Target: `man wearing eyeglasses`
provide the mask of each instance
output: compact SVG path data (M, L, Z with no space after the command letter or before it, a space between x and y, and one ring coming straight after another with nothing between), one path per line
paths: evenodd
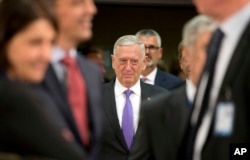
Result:
M161 38L159 34L154 30L150 29L145 29L141 30L136 33L136 37L142 41L145 45L147 59L146 57L146 69L142 72L141 77L144 82L150 84L159 86L168 90L170 90L177 87L183 83L180 79L173 75L163 71L157 68L157 64L162 57L163 52L163 48L161 46Z

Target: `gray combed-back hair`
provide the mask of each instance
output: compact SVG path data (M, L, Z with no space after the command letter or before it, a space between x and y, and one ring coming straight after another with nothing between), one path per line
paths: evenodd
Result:
M121 37L115 42L114 46L113 53L115 56L118 45L119 46L125 46L137 44L140 46L142 55L144 58L145 54L145 47L144 43L135 36L133 35L126 35Z
M158 39L157 40L159 46L157 47L161 47L161 38L159 34L159 33L152 29L143 29L139 31L135 34L137 38L140 36L144 36L149 37L154 36Z
M208 32L212 32L216 29L217 25L210 17L203 15L200 15L196 16L187 22L184 26L182 36L182 44L188 46L189 49L192 45L193 45L197 38L200 33Z

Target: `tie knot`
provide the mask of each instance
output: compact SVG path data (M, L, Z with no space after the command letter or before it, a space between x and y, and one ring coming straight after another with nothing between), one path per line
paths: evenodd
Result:
M214 33L213 38L220 42L224 36L224 34L220 28L217 28Z
M148 78L144 77L140 79L143 81L141 82L145 82Z
M130 96L133 91L129 89L128 89L125 91L124 92L127 98Z
M221 44L222 40L224 36L224 33L220 30L222 29L218 28L214 31L213 37L212 35L208 48L208 52L206 53L211 54L215 54L216 52L216 55Z
M68 55L66 55L61 61L62 63L68 67L71 67L75 65L76 64L75 59L71 57Z

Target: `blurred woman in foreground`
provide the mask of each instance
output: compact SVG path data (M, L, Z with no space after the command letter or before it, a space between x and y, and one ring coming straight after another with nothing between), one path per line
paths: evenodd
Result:
M57 27L56 21L52 12L53 4L53 0L1 0L0 3L0 153L0 160L7 153L13 153L28 159L33 156L54 158L52 159L73 160L84 159L83 154L79 148L73 144L73 141L60 131L37 98L29 88L27 84L34 83L39 83L43 78L48 64L50 60L52 46L56 35Z

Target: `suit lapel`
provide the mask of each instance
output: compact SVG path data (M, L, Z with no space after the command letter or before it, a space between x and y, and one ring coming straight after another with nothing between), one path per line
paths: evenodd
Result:
M146 85L149 85L141 82L140 81L141 87L141 102L140 107L142 107L142 101L144 104L144 102L152 100L151 99L151 88L150 88ZM141 124L139 120L137 131L134 137L134 140L139 132L138 132L141 128ZM141 108L140 109L141 111ZM140 116L140 113L139 114Z
M164 76L160 70L158 68L157 71L155 81L155 85L161 86L162 86L161 83L162 85L162 81L163 83L165 78Z
M141 87L141 99L144 103L144 101L148 101L151 100L151 94L152 96L151 89L151 88L147 86L149 85L141 82L140 81Z
M91 82L93 81L92 76L86 76L94 73L89 73L88 67L89 68L86 64L87 63L88 63L85 59L78 55L77 54L77 59L76 59L82 75L85 81L86 89L87 91L91 91L92 90L91 86L92 84ZM88 108L89 112L91 116L89 117L94 117L96 112L95 108L96 108L93 104L94 98L93 100L94 96L90 95L92 93L88 92L87 93L87 98L88 106L91 106L89 107ZM97 118L91 118L91 122L94 124L92 126L94 127L93 131L97 131L99 130L98 126L99 127L98 123ZM97 132L92 132L95 134L97 134ZM100 112L99 110L98 112Z
M227 97L228 95L228 91L231 91L232 88L238 73L239 73L241 69L240 66L245 66L243 65L242 65L250 52L250 46L249 48L250 40L250 22L249 22L238 43L234 52L227 68L226 73L223 80L221 90L220 88L219 94L219 98L218 96L216 102L220 100L220 99L227 100L232 100L231 97ZM210 131L206 139L206 143L208 143L209 137L211 137L213 124L211 124L210 127ZM230 94L229 94L231 96L235 96ZM214 121L214 116L213 119Z
M46 90L48 90L54 98L53 99L58 103L64 105L60 105L60 109L65 112L70 112L68 104L67 99L66 93L55 74L53 69L51 65L49 65L45 78L43 84L45 86Z
M109 95L110 98L106 99L105 100L104 109L108 119L118 139L118 140L124 148L124 149L128 150L128 148L125 141L121 128L119 122L117 114L115 98L114 89L114 81L111 82L107 84L106 83L106 87L104 91L104 95Z
M67 100L66 91L64 90L55 74L55 73L51 65L48 68L43 84L42 84L48 92L50 96L51 96L55 103L57 108L59 109L62 115L66 121L68 125L68 127L70 127L72 132L74 133L76 139L81 143L81 139L79 134L78 133L73 116L71 111L70 106Z
M250 49L249 45L250 39L250 21L249 23L246 30L245 31L242 35L243 35L238 43L238 44L231 59L228 67L222 84L223 84L222 88L221 89L222 94L224 92L229 88L227 87L232 87L226 85L232 85L233 81L234 83L234 78L238 77L237 76L237 72L238 74L240 69L239 66L244 62L244 58L246 58L246 54L249 54L249 49Z

